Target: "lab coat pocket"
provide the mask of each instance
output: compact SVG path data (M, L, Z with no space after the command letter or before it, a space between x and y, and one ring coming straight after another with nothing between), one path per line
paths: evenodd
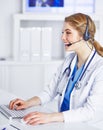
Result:
M82 81L81 83L81 87L78 89L74 88L71 94L71 108L77 108L82 106L85 101L89 91L88 88L88 82L85 82L85 85L84 84ZM82 86L84 85L84 87Z
M86 102L88 97L90 94L90 93L92 86L90 83L90 82L87 81L85 85L84 84L83 89L82 87L80 92L79 99L79 104L82 105Z

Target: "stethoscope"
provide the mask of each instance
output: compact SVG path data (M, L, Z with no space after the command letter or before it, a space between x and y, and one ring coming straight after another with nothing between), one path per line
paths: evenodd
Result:
M93 54L85 68L80 76L80 77L77 82L76 82L74 87L78 90L79 89L81 88L81 81L87 69L94 57L96 53L96 49Z
M81 86L82 82L81 81L87 69L94 57L96 53L96 50L95 50L87 65L85 66L83 71L80 76L78 80L75 84L74 86L76 90L79 90L80 89L82 85ZM72 68L70 68L72 61L69 66L69 67L66 68L63 73L62 76L63 76L66 72L68 77L69 76L71 69ZM58 93L61 97L62 95L62 89L60 93L60 90ZM68 71L68 72L67 73L67 71Z

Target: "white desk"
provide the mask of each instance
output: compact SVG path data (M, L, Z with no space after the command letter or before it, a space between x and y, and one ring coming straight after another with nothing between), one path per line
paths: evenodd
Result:
M17 127L21 129L19 130L44 130L42 129L47 130L102 130L102 126L100 129L86 124L84 123L71 123L73 124L65 123L53 123L41 125L33 126L26 125L22 124L19 120L13 120L11 123ZM5 92L2 90L0 90L0 104L8 104L10 101L11 100L16 97L16 96L7 92ZM9 120L0 113L0 125L7 125L5 124L9 123Z

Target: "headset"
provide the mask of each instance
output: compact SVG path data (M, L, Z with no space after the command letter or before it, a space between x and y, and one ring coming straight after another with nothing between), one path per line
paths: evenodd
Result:
M89 22L87 14L86 17L86 22L87 20L86 25L85 31L83 35L83 39L76 41L71 43L70 41L68 45L67 43L66 46L72 46L70 45L75 44L79 42L84 39L86 41L88 41L91 37L90 33L89 32L89 28L88 30Z
M86 17L86 22L87 20L85 32L83 35L83 39L86 41L88 41L89 40L91 36L90 37L89 28L88 30L89 22L87 14Z

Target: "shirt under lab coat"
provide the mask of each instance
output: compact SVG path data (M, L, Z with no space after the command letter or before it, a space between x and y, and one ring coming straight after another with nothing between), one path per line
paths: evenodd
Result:
M103 59L97 52L94 57L86 70L86 71L83 76L81 82L81 87L78 89L77 90L75 86L71 94L70 101L70 110L63 112L65 122L83 122L88 121L95 122L101 120L103 120ZM44 104L56 98L58 103L58 111L60 111L60 109L64 96L64 95L68 81L72 73L76 60L77 55L74 53L70 53L66 58L63 63L58 69L51 81L49 85L45 87L43 92L39 95L38 96L41 100L42 104ZM84 68L85 68L92 56L94 52L94 49L91 54L85 64ZM67 70L65 69L68 68Z

